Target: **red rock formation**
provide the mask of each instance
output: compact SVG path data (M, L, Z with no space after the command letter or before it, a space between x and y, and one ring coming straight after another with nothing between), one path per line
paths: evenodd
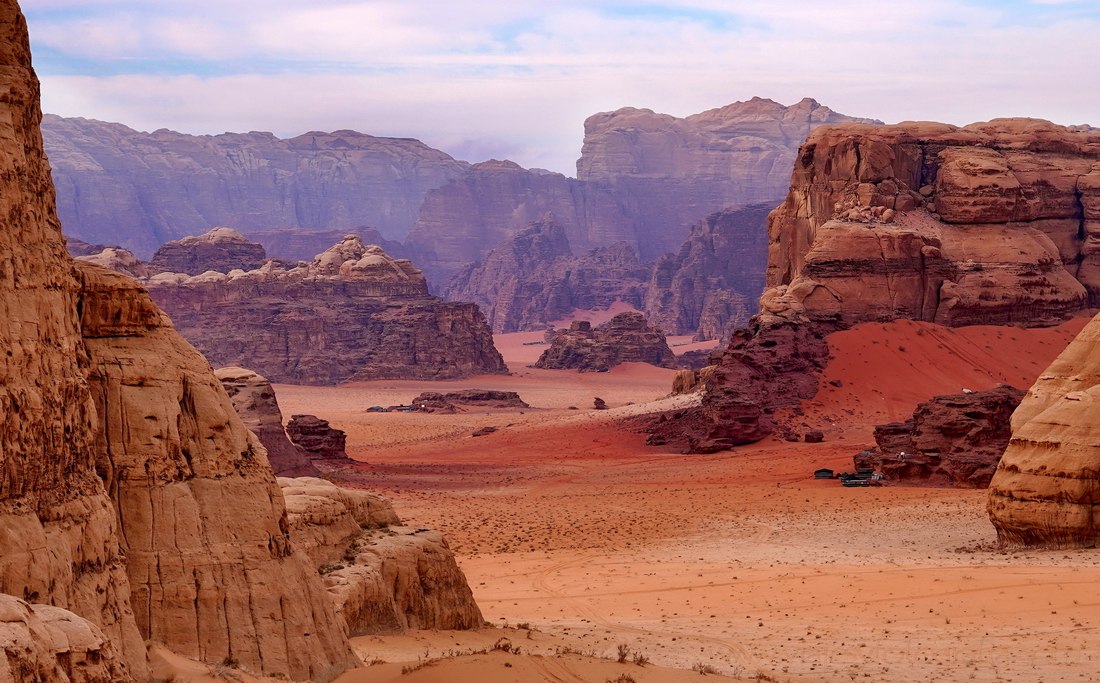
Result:
M647 292L644 307L647 317L656 325L672 334L694 334L696 340L728 339L734 328L744 326L755 312L764 281L764 269L767 249L766 220L772 205L758 204L743 209L722 211L711 215L691 228L691 232L677 254L668 254L657 260Z
M251 242L232 228L219 227L197 236L188 236L179 240L167 242L159 247L149 263L156 272L170 272L196 275L209 271L223 272L227 273L235 269L252 270L260 267L268 257L260 244Z
M626 242L594 249L580 256L574 256L565 230L553 215L548 215L491 251L477 263L471 264L453 278L444 293L446 299L456 301L473 301L481 306L495 334L542 328L546 323L568 317L575 309L604 310L619 300L640 309L651 268L640 263L633 249Z
M1098 416L1100 412L1100 321L1100 317L1093 319L1045 371L1031 388L1011 418L1012 435L991 482L988 511L1000 541L1007 545L1058 547L1092 547L1100 544L1100 527L1096 512L1100 505L1100 441L1097 437Z
M97 265L136 278L144 278L153 275L155 271L149 264L137 258L132 252L119 248L107 247L98 252L76 257L76 260Z
M273 389L269 381L251 370L235 367L215 369L215 374L230 398L234 409L244 424L259 440L267 452L267 458L275 475L288 477L301 476L320 476L319 472L305 451L291 442L284 427L282 414Z
M677 367L675 356L668 346L663 331L649 326L643 314L636 312L624 312L594 329L588 321L574 321L569 329L556 331L552 337L551 346L541 354L534 367L552 369L567 369L604 371L623 362L646 362L660 367L673 368Z
M517 392L479 389L467 389L458 391L442 393L438 392L424 392L413 398L410 403L417 411L433 413L455 413L461 408L471 407L497 409L523 409L531 407L520 398Z
M346 446L346 433L342 430L331 427L330 423L313 415L293 415L287 425L286 432L293 444L308 454L310 458L333 459L347 459Z
M918 405L911 418L906 421L877 426L873 432L877 447L855 455L855 467L869 467L880 470L886 479L914 483L983 488L988 486L1011 435L1010 418L1024 395L1023 391L1007 385L1002 385L994 389L935 397Z
M274 226L323 230L349 228L366 223L375 226L387 237L401 239L414 222L426 192L464 174L468 165L415 140L377 137L351 131L311 132L285 140L263 132L194 136L162 130L144 134L117 123L46 116L42 127L58 191L60 216L68 234L93 242L116 242L146 258L159 244L225 224L245 232Z
M424 276L408 261L389 258L379 247L366 247L358 237L349 236L309 263L287 268L271 261L258 270L227 275L210 273L190 278L162 274L145 281L154 299L168 312L179 331L217 365L250 367L275 382L318 384L381 378L453 379L474 374L501 373L507 371L482 314L474 304L445 302L429 296Z
M8 595L0 595L0 673L0 681L7 683L113 683L132 680L117 656L112 644L95 625L71 612L47 605L31 605Z

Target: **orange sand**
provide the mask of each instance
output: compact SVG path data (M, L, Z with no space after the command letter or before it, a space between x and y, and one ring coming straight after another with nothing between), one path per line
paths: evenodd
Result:
M666 393L672 372L634 364L602 374L531 370L513 362L514 375L448 383L453 388L484 386L519 391L534 409L442 415L367 414L367 405L397 403L441 384L381 381L334 388L276 386L285 413L316 412L348 431L350 454L362 462L339 475L390 497L407 521L445 530L487 618L492 623L529 623L545 657L513 658L495 652L440 662L403 677L392 663L352 674L352 680L521 680L602 682L619 675L586 660L548 656L563 646L608 658L622 642L660 666L688 668L700 662L748 679L760 674L782 681L1017 681L1094 680L1100 621L1100 555L1091 551L999 552L984 510L984 491L904 487L848 489L809 477L815 467L851 468L851 455L869 444L872 424L908 416L917 401L965 387L981 389L1005 380L1026 387L1085 322L1080 320L1049 330L980 327L950 330L909 322L861 326L830 339L833 359L818 397L805 405L806 424L826 428L825 444L792 444L768 441L730 453L687 457L644 445L644 437L617 429L612 419ZM463 638L496 639L500 629L474 634L425 633L357 643L364 651L392 662L444 654ZM594 395L609 401L612 411L589 410ZM469 432L489 423L499 432L474 439ZM528 347L503 344L509 362Z

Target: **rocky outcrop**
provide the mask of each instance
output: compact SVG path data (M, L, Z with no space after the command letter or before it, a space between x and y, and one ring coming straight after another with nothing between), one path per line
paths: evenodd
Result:
M279 479L286 498L292 535L299 546L314 559L324 576L328 591L351 635L399 633L412 629L468 629L481 627L483 619L466 580L441 534L435 531L400 526L396 516L373 496L364 492L342 489L320 479Z
M118 659L112 644L95 625L71 612L47 605L32 605L11 596L0 595L0 683L115 683L132 680L126 668Z
M285 228L262 230L250 230L245 235L246 239L259 243L270 257L294 261L309 261L348 235L358 236L364 244L380 246L389 255L397 259L408 259L408 253L401 242L387 239L375 228L360 226L352 228L332 230L310 230L302 228Z
M123 125L85 119L48 116L43 120L43 132L58 191L59 214L68 234L92 242L117 242L146 259L161 243L225 224L243 232L277 227L334 230L369 224L391 239L402 239L415 220L426 193L465 173L468 165L415 140L371 136L353 131L311 132L284 140L262 131L197 137L161 129L151 133L138 132Z
M178 240L166 242L157 249L149 263L156 272L171 272L195 275L210 271L227 273L235 269L250 270L259 268L267 258L264 246L250 241L238 232L228 227L219 227L197 236L188 236Z
M586 321L574 321L568 330L555 331L549 348L541 354L534 367L552 369L605 370L624 362L646 362L660 367L673 368L677 367L675 356L667 344L663 331L650 326L642 313L626 312L618 314L605 323L594 328Z
M117 509L130 586L130 600L141 637L166 644L176 653L213 664L232 658L251 671L300 679L327 680L357 664L312 566L293 547L287 530L284 503L260 442L242 423L207 361L182 339L144 291L134 280L96 266L79 264L81 329L89 360L89 386L98 422L96 432L97 470Z
M678 249L689 226L715 211L760 203L775 204L786 192L796 151L810 131L821 125L847 122L878 123L839 114L808 98L788 107L767 99L755 98L682 118L656 113L646 109L625 108L588 117L584 125L585 133L581 156L577 163L577 179L608 186L635 224L642 258L651 259Z
M424 392L413 398L410 403L417 411L432 413L457 413L460 409L471 408L506 409L526 409L531 407L522 400L517 392L479 389L467 389L454 392Z
M763 289L767 244L766 217L775 205L757 204L742 209L722 211L711 215L692 227L687 239L676 254L667 254L656 261L643 308L648 318L656 325L672 334L693 334L696 340L720 339L727 342L734 328L747 326L749 318L756 313L759 296Z
M552 214L572 248L583 251L623 240L636 247L636 230L623 214L618 200L598 185L583 183L556 173L525 169L512 162L494 160L473 165L466 174L428 193L405 243L433 282L445 284L466 265L478 261L489 251L547 214Z
M841 126L815 130L801 150L786 201L769 219L768 291L761 308L780 315L793 311L813 319L838 317L845 325L904 317L952 326L975 324L1051 325L1100 301L1092 292L1090 224L1100 217L1100 134L1077 131L1032 119L1001 119L960 128L943 124L915 123L881 127Z
M742 420L753 426L744 433L768 434L774 427L746 412L746 404L759 404L760 383L744 376L743 368L760 368L760 380L772 373L745 353L773 342L766 355L785 345L769 336L790 325L806 327L814 338L863 322L904 318L954 326L977 324L1050 325L1097 304L1091 293L1091 226L1100 216L1100 135L1030 119L1002 119L960 128L944 124L909 123L892 126L841 125L814 130L799 152L786 201L770 215L767 286L749 333L764 335L758 343L735 338L708 388L701 409L660 426L654 438L709 447L713 440L705 436ZM796 352L788 368L821 369L815 353ZM768 405L813 396L817 380L799 381L811 392L764 400ZM726 413L722 405L736 396Z
M319 476L318 471L305 451L291 442L284 427L282 414L273 389L269 381L251 370L235 367L215 369L215 374L230 398L234 409L244 424L259 440L266 450L268 461L276 476Z
M120 248L106 247L100 251L86 255L77 256L76 260L96 265L137 278L144 278L152 275L156 272L149 264L137 258L133 253Z
M286 428L286 433L295 446L305 452L310 458L331 459L348 459L346 451L346 432L332 427L328 421L313 415L293 415Z
M1044 546L1050 547L1079 546L1092 547L1100 543L1100 526L1096 512L1100 507L1100 448L1096 433L1100 411L1100 318L1094 318L1046 370L1029 390L1011 420L1012 436L990 484L988 511L1000 541L1007 545Z
M1024 396L1024 391L1002 384L995 389L935 397L918 405L912 417L906 421L876 426L874 436L877 446L855 456L855 466L878 469L887 480L936 485L982 488L988 486L1011 435L1010 418Z
M575 310L604 310L619 300L640 309L651 269L640 263L634 251L626 242L594 249L580 256L574 256L565 229L553 215L547 215L490 252L482 259L466 267L452 279L443 296L452 301L472 301L479 304L495 334L542 328L546 323L567 317Z
M161 274L144 281L155 301L170 315L177 329L216 365L249 367L276 383L321 384L384 378L453 379L475 374L504 373L507 369L492 342L491 332L476 304L447 302L430 296L423 275L409 261L390 258L377 246L366 246L358 237L349 236L312 260L292 267L270 261L258 270L192 276Z

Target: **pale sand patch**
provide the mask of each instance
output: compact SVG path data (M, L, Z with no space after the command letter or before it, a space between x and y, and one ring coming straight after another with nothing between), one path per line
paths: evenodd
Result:
M910 323L858 327L831 340L834 357L819 398L806 404L806 422L825 425L829 439L820 445L766 442L731 453L687 457L644 445L644 436L614 428L612 411L568 411L567 405L589 406L593 395L636 404L665 395L670 371L636 368L597 374L554 371L453 383L518 389L537 409L522 414L374 415L361 412L367 395L389 396L439 385L383 382L336 388L276 387L286 412L316 412L349 430L351 455L366 462L344 475L391 498L408 522L445 530L488 621L531 624L552 642L607 657L620 642L648 655L655 666L689 667L701 662L747 678L761 672L780 681L1094 681L1100 637L1100 555L1093 551L998 553L985 510L985 491L900 487L853 489L809 478L816 467L851 469L851 455L871 443L871 425L907 416L917 401L963 388L981 389L1004 380L1026 387L1074 333L1077 322L1056 329L974 328L947 330ZM583 672L557 660L550 672L526 661L507 669L497 654L424 668L401 680L578 680L604 682L611 674ZM384 639L364 649L414 661L423 644ZM485 437L469 438L470 427L500 423L501 431ZM452 634L418 635L443 648Z

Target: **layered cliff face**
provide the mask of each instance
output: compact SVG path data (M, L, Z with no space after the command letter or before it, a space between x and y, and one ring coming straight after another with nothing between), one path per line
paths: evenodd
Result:
M692 227L687 239L676 254L668 254L657 260L647 291L644 307L647 317L656 325L672 334L694 334L696 340L719 339L728 340L733 328L745 326L751 316L756 313L758 299L763 287L767 243L766 222L773 205L759 204L741 209L722 211L709 216Z
M564 227L551 215L533 224L490 252L478 262L468 266L452 279L443 296L452 301L471 301L480 304L495 334L540 328L548 322L565 318L577 309L607 309L618 300L641 309L651 269L639 261L633 249L626 242L594 249L575 257Z
M482 258L486 253L547 214L552 213L573 249L584 250L621 241L638 246L636 230L621 210L618 200L600 186L582 183L559 174L525 169L512 162L494 160L473 165L466 174L427 194L422 207L405 243L434 283L444 284L465 266Z
M1010 545L1061 547L1066 546L1092 547L1100 543L1100 522L1097 511L1100 507L1100 448L1096 433L1100 411L1100 321L1099 317L1093 319L1037 380L1012 416L1012 436L990 484L988 512L1001 542Z
M234 409L244 424L260 441L267 453L268 462L276 476L319 476L319 472L310 460L308 453L291 442L284 427L283 418L273 388L267 379L253 371L237 367L215 369L215 376L221 383L231 400Z
M313 569L290 543L282 497L259 440L244 427L208 362L173 329L170 322L135 281L97 266L79 265L81 326L90 362L89 383L100 423L97 432L98 472L117 507L134 612L142 637L169 645L176 653L208 663L234 659L252 671L326 681L357 663Z
M322 384L382 378L450 379L476 374L502 373L508 371L494 345L485 319L475 304L446 302L428 295L426 279L409 261L392 259L378 247L364 245L360 239L351 235L310 261L290 268L271 261L258 270L190 276L163 273L144 281L155 301L167 311L180 333L217 365L250 367L274 382Z
M261 132L207 136L186 135L164 130L144 134L119 124L84 119L47 116L42 126L59 198L58 211L68 233L88 241L116 243L146 258L161 243L225 224L243 231L281 227L320 229L350 228L365 223L375 226L387 237L401 239L413 223L426 192L464 174L468 165L412 139L380 138L352 131L312 132L286 140Z
M760 203L774 204L785 194L796 151L811 130L821 125L848 122L873 124L879 122L841 115L808 98L788 107L766 99L754 98L683 118L679 118L642 109L629 108L593 115L586 120L583 147L577 166L577 179L609 186L636 224L643 258L650 259L678 248L688 227L714 211Z
M659 367L672 368L678 367L675 356L667 344L663 331L649 325L643 314L636 312L625 312L594 328L586 321L574 321L568 329L555 331L551 339L551 346L541 354L534 367L552 369L571 369L593 371L605 371L616 365L627 362L645 362Z
M697 445L752 440L773 431L772 412L814 395L816 382L792 375L818 372L824 365L823 339L826 334L862 322L906 318L953 326L976 324L1052 325L1095 305L1092 233L1100 223L1100 134L1029 119L1004 119L960 128L944 124L909 123L892 126L841 125L814 130L799 152L786 201L769 216L768 264L760 311L744 335L736 336L706 387L702 408L677 422L659 424L654 437L695 449ZM804 384L808 392L775 391L767 387L776 381ZM809 344L791 343L791 328L803 328ZM728 435L730 424L742 424L739 434Z
M877 426L873 432L877 447L858 454L855 458L856 467L870 467L881 470L886 479L925 484L983 488L988 485L1011 436L1010 418L1024 396L1023 391L1007 385L1002 385L990 390L938 396L918 405L911 418L905 421Z
M7 683L115 683L132 680L126 668L119 660L112 644L95 625L71 612L47 605L32 605L11 596L0 595L0 682Z
M844 325L903 317L952 326L974 324L1050 325L1096 303L1097 265L1092 262L1095 225L1100 218L1100 134L1076 131L1036 119L1004 119L962 127L924 123L880 127L840 126L816 130L802 148L792 176L790 195L769 219L768 292L762 300L762 310L781 315L796 313L815 319L839 319Z
M97 415L85 377L86 359L77 316L77 287L54 207L54 194L38 128L40 118L38 82L32 70L25 22L14 0L0 1L0 107L0 248L4 265L0 270L0 301L5 312L0 318L0 346L7 351L0 356L0 488L0 593L73 611L103 630L137 679L147 675L144 644L130 605L130 585L120 547L114 506L97 474Z
M207 271L228 272L235 269L252 270L261 266L268 257L262 245L250 241L233 229L219 226L198 236L189 236L160 245L149 263L156 272L173 272L197 275Z

